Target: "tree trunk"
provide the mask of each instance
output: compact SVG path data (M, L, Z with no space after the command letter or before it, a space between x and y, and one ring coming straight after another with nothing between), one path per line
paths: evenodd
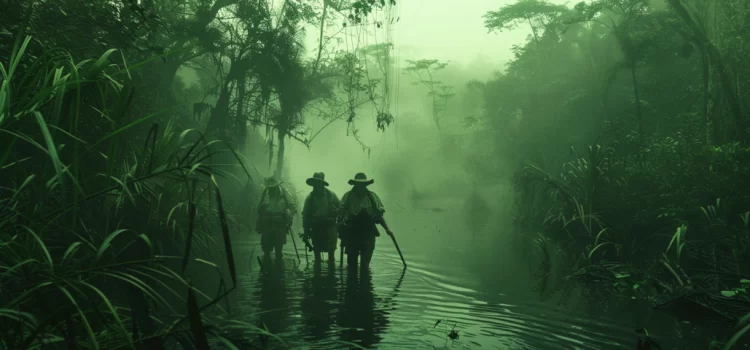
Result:
M706 140L708 145L716 145L719 141L719 136L716 131L718 126L716 121L715 121L711 112L712 101L711 94L711 77L709 61L705 50L701 50L701 59L703 83L703 114L706 125Z
M313 76L317 75L320 61L324 44L323 41L323 37L325 26L325 22L327 13L328 1L323 0L323 8L321 18L320 28L319 35L319 43L317 57L314 64L313 71Z
M175 61L173 58L164 62L158 60L149 67L153 74L159 77L158 83L155 87L154 96L158 96L159 101L166 102L167 105L171 105L174 99L173 92L173 87L174 79L183 63L182 61Z
M715 70L710 70L709 90L710 105L709 103L710 113L713 123L713 131L717 141L717 144L723 144L727 138L726 131L727 128L724 125L724 116L722 108L723 106L721 102L723 99L723 91L716 80L716 74Z
M238 100L237 111L234 122L235 126L234 134L235 132L236 147L238 150L243 151L245 145L247 133L247 126L245 113L244 109L246 89L246 74L243 72L237 82L238 83L237 96Z
M669 2L677 14L693 33L695 38L694 42L706 52L711 62L710 64L715 68L719 78L724 95L732 113L735 126L733 138L746 141L745 136L744 124L741 105L735 93L731 77L722 59L722 55L710 39L705 31L703 26L697 22L680 0L669 0Z
M274 176L277 180L280 180L282 175L284 163L285 149L285 142L287 130L286 126L279 126L277 130L278 131L277 135L277 140L278 146L277 150L276 165Z
M731 77L722 61L721 55L717 48L709 42L707 42L709 54L711 56L719 76L719 80L721 84L724 96L728 104L733 117L735 131L730 136L734 139L746 142L745 135L744 123L742 115L742 108L739 100L736 95Z
M223 86L220 94L215 106L212 110L211 116L206 127L206 134L213 134L219 138L226 141L227 130L229 125L228 121L229 117L230 88L228 82Z
M631 75L632 79L634 96L636 108L636 115L637 119L639 136L640 145L642 148L645 144L645 134L643 124L643 119L638 89L637 82L635 63L631 63Z

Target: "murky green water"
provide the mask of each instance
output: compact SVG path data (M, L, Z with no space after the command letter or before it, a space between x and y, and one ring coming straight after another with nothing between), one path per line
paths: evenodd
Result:
M587 304L585 300L562 307L553 302L542 302L527 286L519 286L499 275L494 282L481 279L464 264L452 259L459 253L446 251L441 252L425 250L422 256L404 248L410 268L403 272L400 260L387 237L380 237L369 275L350 274L346 268L330 267L324 262L319 269L305 262L304 252L300 250L301 264L297 263L291 244L287 245L283 265L269 264L261 270L256 258L261 253L256 241L244 242L237 247L243 254L235 311L240 319L255 324L264 323L272 333L277 334L286 344L270 338L268 348L351 348L350 342L366 348L418 349L449 348L542 349L635 349L635 328L648 327L651 334L657 336L665 349L707 349L710 340L690 326L660 314L601 307ZM453 329L459 334L455 340L448 336ZM260 345L259 339L252 342Z

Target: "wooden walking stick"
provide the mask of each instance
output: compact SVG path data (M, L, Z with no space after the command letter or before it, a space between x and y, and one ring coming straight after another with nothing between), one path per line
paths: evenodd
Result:
M292 240L295 252L299 262L301 265L301 258L300 258L298 250L297 251L296 241L294 237L294 235L291 231L291 227L290 229L289 227L288 232L292 237Z
M340 268L343 268L344 262L344 256L345 244L344 242L346 237L345 236L346 231L345 226L341 226L337 227L339 234L339 239L341 240L340 249Z
M307 249L305 249L306 263L309 264L309 259L308 252L309 248Z
M404 258L399 246L392 231L388 226L383 218L381 218L380 221L381 226L385 229L387 233L391 238L398 252L404 266L404 270L407 266L407 265Z
M345 247L346 246L342 245L340 247L340 267L343 267L344 261L344 251ZM343 244L343 241L342 242Z

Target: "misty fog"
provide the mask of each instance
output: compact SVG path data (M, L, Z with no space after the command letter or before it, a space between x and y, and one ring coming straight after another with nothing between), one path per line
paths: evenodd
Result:
M116 0L101 2L32 0L6 2L0 12L0 270L0 349L223 349L286 348L713 349L747 348L750 334L750 199L747 179L750 172L750 0L342 0Z

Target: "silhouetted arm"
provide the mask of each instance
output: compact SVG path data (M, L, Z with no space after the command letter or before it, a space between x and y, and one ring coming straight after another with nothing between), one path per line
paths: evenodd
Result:
M372 198L374 199L374 203L372 203L375 214L375 221L379 224L385 229L387 234L392 236L393 232L392 231L387 224L384 218L385 209L381 199L376 193L372 192Z

